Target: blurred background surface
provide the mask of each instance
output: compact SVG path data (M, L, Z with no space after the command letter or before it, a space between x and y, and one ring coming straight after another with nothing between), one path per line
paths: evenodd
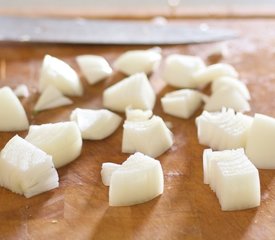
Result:
M22 0L0 0L0 13L11 14L16 13L22 15L61 15L73 15L87 17L131 17L135 16L148 17L155 15L172 16L176 17L221 16L236 16L240 15L255 16L268 15L274 18L275 14L275 0L192 0L110 0L105 0L101 1L95 0Z
M179 3L180 6L186 7L190 6L195 7L215 5L225 6L225 5L233 7L236 6L248 6L252 4L255 5L262 6L267 4L271 5L275 4L275 0L213 0L169 0L171 1L163 0L101 0L103 1L95 0L42 0L0 0L0 5L3 7L22 8L26 8L30 6L36 6L40 7L45 6L55 6L67 8L70 7L77 7L81 6L90 7L108 8L115 7L125 7L130 8L135 7L165 7L171 3Z

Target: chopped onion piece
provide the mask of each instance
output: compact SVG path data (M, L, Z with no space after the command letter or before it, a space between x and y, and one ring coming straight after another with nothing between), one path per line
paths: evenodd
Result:
M229 50L227 44L223 42L223 43L217 45L216 43L213 47L207 48L207 49L203 54L208 61L209 62L216 63L225 58L229 56Z
M153 49L149 49L147 50L131 50L124 53L120 56L118 58L114 63L114 68L122 72L127 75L131 75L136 73L143 72L147 74L151 73L159 64L161 59L161 54L157 51Z
M204 182L205 184L209 184L211 188L215 193L216 191L216 186L217 182L215 178L215 174L213 170L214 163L221 160L226 161L231 161L235 159L237 159L243 156L244 154L244 149L242 148L237 148L239 149L227 150L218 151L214 151L211 149L205 149L203 153L203 166Z
M23 84L18 85L14 90L13 90L16 96L19 97L25 97L25 98L29 96L30 95L27 85Z
M198 86L204 86L220 77L226 76L236 78L238 77L238 73L232 65L224 63L218 63L216 64L210 65L198 71L193 75L194 79L194 80Z
M49 85L42 93L39 98L34 108L35 111L40 111L44 110L51 109L72 104L73 102L72 100L64 96L63 95L55 86L51 85Z
M41 150L20 137L16 135L8 142L1 152L0 159L0 167L1 171L0 178L0 185L16 193L21 194L28 198L49 190L53 189L59 186L59 180L57 172L53 164L52 157Z
M115 111L119 111L124 112L128 106L139 109L145 110L149 109L150 111L154 106L156 98L154 91L148 80L147 76L143 73L138 73L124 79L108 88L104 90L103 95L103 104L105 107Z
M209 112L205 111L196 119L197 131L199 142L201 144L209 146L213 149L218 150L232 149L236 148L245 147L248 138L247 134L252 124L253 118L249 116L245 115L241 113L235 113L233 109L228 109L223 108L221 112Z
M229 77L221 77L212 82L211 88L213 93L224 87L229 88L233 90L237 90L246 100L250 100L251 99L250 94L245 84L239 80L235 78Z
M241 93L237 90L225 86L225 87L220 88L212 94L206 102L205 107L204 105L204 110L209 111L219 111L223 108L221 107L231 108L238 112L243 112L250 111L250 105L249 103Z
M144 121L150 119L152 117L153 113L151 110L131 109L133 108L127 107L126 110L126 119L129 121Z
M255 114L253 122L251 127L248 133L246 145L246 153L249 158L254 163L257 168L264 169L275 169L275 150L274 146L275 138L275 118L261 114Z
M175 87L182 88L195 88L199 86L195 80L194 80L193 76L197 71L205 69L205 65L202 59L198 57L194 56L185 55L177 54L170 54L165 60L164 67L162 75L163 80L168 84Z
M118 128L122 120L122 118L118 115L108 110L104 109L93 110L91 109L83 109L77 108L71 113L70 120L76 122L80 130L83 139L96 140L101 140L108 137L109 136Z
M29 125L29 122L25 111L24 108L18 98L11 89L12 88L5 86L7 87L4 87L0 88L0 131L19 131L28 129Z
M109 206L129 206L146 202L162 194L164 187L164 182L163 171L160 162L148 156L144 155L140 153L135 153L128 158L118 169L114 170L111 175L109 193Z
M171 131L167 127L162 118L154 115L151 119L143 121L130 121L126 120L123 126L124 130L123 131L122 148L122 152L127 153L141 152L152 157L156 157L160 155L166 151L172 146L173 142L173 137Z
M102 181L105 186L109 186L110 184L111 177L114 171L116 171L120 166L121 168L121 164L117 164L109 162L107 162L102 164L102 168L101 173Z
M106 59L101 56L93 55L81 55L76 57L76 60L84 76L87 80L90 85L94 84L108 77L112 74L112 69L106 60Z
M68 64L61 60L57 58L53 57L47 54L44 58L41 70L39 81L39 91L42 92L46 89L48 85L53 85L58 89L65 95L74 96L79 96L83 95L83 89L79 78L77 74Z
M58 123L53 123L38 125L31 125L28 134L25 139L29 142L41 149L53 157L53 161L56 168L61 167L69 163L74 160L80 155L82 147L82 140L80 130L75 122L60 122Z
M182 118L187 119L192 116L197 109L198 109L202 102L202 98L201 94L197 91L189 89L181 89L183 90L179 90L168 93L163 97L162 96L161 101L162 107L164 112L173 116L174 116Z
M221 207L223 211L229 211L246 209L256 207L260 205L260 185L259 174L257 169L246 156L243 149L238 149L236 150L228 150L217 152L213 152L209 151L205 156L204 163L206 162L208 171L208 177L211 181L213 190L215 191L220 203Z

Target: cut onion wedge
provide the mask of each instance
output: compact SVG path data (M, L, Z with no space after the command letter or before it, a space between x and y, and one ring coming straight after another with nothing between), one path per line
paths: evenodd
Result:
M84 77L87 79L88 83L92 85L98 82L103 80L111 75L113 71L109 64L104 57L95 55L81 55L76 57L76 60Z
M250 105L246 98L237 90L229 87L223 86L225 87L220 88L213 93L206 101L206 102L204 106L204 110L213 112L215 111L219 111L223 108L221 107L231 108L238 112L246 112L251 110Z
M82 147L82 140L80 130L75 122L60 122L58 123L53 123L38 125L31 125L28 134L25 139L29 142L41 149L53 157L54 166L57 168L61 167L69 163L74 160L80 155Z
M228 150L217 152L212 152L207 149L208 153L203 155L205 156L204 163L207 163L206 169L208 170L208 177L211 181L213 190L215 191L220 203L222 210L225 211L241 210L256 207L260 205L260 182L258 170L246 156L243 149L238 149L236 150Z
M126 120L131 121L144 121L150 119L152 117L153 113L151 110L131 109L133 108L127 107L126 110Z
M201 94L197 91L189 89L181 89L183 90L179 90L168 93L163 97L161 98L161 102L163 110L166 114L170 114L170 115L186 119L190 118L194 113L200 106L202 102L202 98Z
M202 54L204 57L204 58L208 60L208 62L216 63L223 59L228 58L230 54L229 51L229 49L227 43L223 42L219 44L215 44L215 45L211 47L206 49Z
M124 112L129 105L130 107L145 110L149 109L149 110L153 109L155 103L156 97L153 89L149 82L147 76L143 73L138 73L124 79L108 88L104 90L103 95L103 105L107 108L116 111Z
M198 83L194 80L193 76L197 71L205 69L205 65L202 59L198 57L194 56L185 55L177 54L170 54L165 60L164 67L162 75L163 80L168 84L175 87L180 88L194 88L198 87Z
M162 118L154 115L151 119L143 121L131 121L125 120L123 127L122 152L127 153L131 153L140 152L144 154L148 155L152 157L157 157L162 154L166 151L172 146L173 142L173 136L171 132L167 127Z
M103 163L102 166L101 175L102 181L105 186L109 186L110 184L111 177L114 171L115 171L122 166L120 165L122 164L117 164L109 162L105 162L107 163Z
M246 100L250 100L251 99L249 91L244 83L239 80L235 78L229 77L221 77L212 82L211 88L212 92L213 93L224 87L229 88L233 90L237 90Z
M162 58L160 53L154 49L150 49L146 50L131 50L126 52L119 56L117 60L114 63L114 68L123 73L127 75L132 75L136 73L145 72L143 73L147 74L151 73L159 64L161 59Z
M13 90L16 96L20 98L20 97L24 97L25 98L29 97L30 93L29 94L29 90L27 86L28 85L22 84L19 85Z
M220 160L227 161L231 161L235 159L237 159L243 156L244 154L244 149L242 148L234 149L230 150L214 151L210 148L209 149L205 149L203 152L203 168L204 182L205 184L209 184L211 188L215 193L216 191L216 186L217 182L215 178L214 165L215 162Z
M254 163L257 168L264 169L275 169L275 150L274 146L275 136L275 118L261 114L255 114L253 122L248 134L246 145L246 153L249 158Z
M231 149L245 147L248 140L248 132L252 124L253 118L250 116L245 115L241 113L235 113L233 109L227 109L223 108L221 112L213 112L213 113L205 111L198 117L196 118L197 132L198 138L200 144L210 146L212 149L219 150Z
M238 73L232 65L224 63L218 63L216 64L210 65L205 68L203 68L200 70L194 73L193 77L194 79L194 83L195 81L198 86L204 86L208 84L221 77L227 76L229 77L238 78Z
M72 104L73 102L72 100L64 96L63 95L55 86L51 85L49 85L42 93L39 98L34 108L35 111L40 111L44 110L51 109Z
M1 152L0 159L0 167L1 171L0 178L0 185L16 193L21 194L28 198L44 192L55 188L59 186L59 180L57 172L53 164L52 157L33 145L17 135L16 135L7 143Z
M118 128L122 120L122 118L118 115L108 110L104 109L95 110L89 109L83 109L77 108L72 112L70 116L70 120L76 122L80 130L83 139L94 140L101 140L108 137L109 136Z
M7 87L4 87L0 88L0 131L18 131L25 130L29 128L29 122L25 111L24 108L18 98L11 89L12 88L5 86Z
M122 165L112 172L110 180L109 197L109 206L129 206L143 203L149 201L163 193L164 186L164 182L163 171L160 162L148 156L144 155L140 153L135 153L128 158Z
M53 85L58 89L65 95L74 96L79 96L83 95L83 89L81 83L77 74L68 64L61 60L55 57L49 56L51 55L46 55L44 58L40 74L39 83L39 90L41 94L48 86L49 85Z

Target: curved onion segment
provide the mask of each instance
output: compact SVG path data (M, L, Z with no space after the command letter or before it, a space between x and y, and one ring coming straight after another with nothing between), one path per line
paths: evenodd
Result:
M75 122L61 122L57 123L53 123L38 125L31 125L28 134L25 139L31 143L44 151L53 157L53 162L55 167L58 168L63 166L76 159L80 155L82 146L82 141L81 134L77 125Z
M151 110L144 110L138 109L126 108L126 119L129 121L144 121L150 119L152 117L153 113Z
M124 112L126 107L130 106L133 108L141 109L145 110L149 109L151 110L154 106L156 98L154 91L148 80L147 76L143 73L138 73L124 79L108 88L104 90L103 95L103 104L105 107L115 111L119 111Z
M24 130L28 129L29 125L29 122L25 111L21 103L18 98L14 93L9 87L2 87L4 88L0 88L0 131L17 131Z
M122 120L122 118L118 115L110 111L105 109L95 110L87 109L83 109L77 108L71 113L70 120L76 122L80 130L83 139L96 140L100 140L105 138L111 135L119 126Z
M211 65L210 65L205 68L198 71L194 74L194 78L197 84L200 86L206 85L211 82L217 79L218 78L226 76L236 78L238 77L238 73L232 65L224 63L219 63Z
M140 153L136 153L130 156L118 169L114 170L111 175L109 193L109 206L129 206L146 202L162 194L164 187L164 180L163 173L161 165L159 161L147 156Z
M164 68L162 76L164 81L168 84L175 87L182 88L196 88L198 85L194 80L193 76L197 71L202 70L206 67L202 59L198 57L185 55L175 54L170 54L166 59L164 64Z
M246 153L247 155L255 165L257 168L266 169L275 169L275 150L274 146L275 138L275 118L260 114L255 114L253 122L251 127L249 131L246 146Z
M16 135L8 142L1 152L0 159L0 167L1 171L0 178L0 185L16 193L21 194L28 198L41 193L55 188L59 186L59 180L57 172L54 166L52 161L52 157L48 155L41 150L20 137Z
M122 165L109 162L107 162L102 164L102 168L101 173L102 181L105 186L109 186L110 184L111 177L114 171L115 171Z
M229 87L223 87L221 88L220 88L211 95L206 101L204 108L204 110L209 111L219 111L223 108L221 107L231 108L238 112L243 112L250 111L250 105L246 98L237 90Z
M246 100L250 100L250 94L245 84L239 80L235 78L229 77L221 77L212 82L211 87L212 93L213 93L224 87L229 88L233 90L237 90Z
M30 93L29 94L29 90L27 86L28 85L23 84L19 84L13 91L17 97L29 97Z
M248 132L252 124L253 118L249 116L245 115L241 113L235 113L233 109L227 109L223 108L221 112L214 112L212 113L205 111L196 119L197 131L199 142L201 144L209 146L213 149L218 150L232 149L236 148L245 147L246 143L248 140Z
M64 96L63 95L57 88L52 85L49 85L42 93L39 98L34 108L35 111L40 111L48 109L50 109L63 106L72 104L74 102L68 98Z
M212 47L206 49L203 53L204 57L210 62L216 63L221 60L227 57L229 57L229 51L227 43L223 43L225 42L222 43L217 45L216 44Z
M112 74L112 69L106 59L100 56L94 55L81 55L76 57L76 60L79 66L82 73L87 80L90 85L94 84L108 77Z
M48 85L53 85L58 89L65 95L74 96L81 96L83 93L83 89L81 83L77 74L68 64L61 60L57 58L53 57L47 54L44 58L40 74L39 83L39 91L42 92L46 89Z
M162 118L154 115L151 119L143 121L128 121L126 120L123 126L124 130L123 131L122 148L122 152L127 153L133 153L137 151L152 157L156 157L162 154L172 146L173 142L173 137L171 131L167 127Z
M166 114L170 114L170 115L182 118L187 119L192 116L197 109L198 109L202 102L202 98L201 94L197 91L189 89L181 89L183 90L179 90L171 92L167 94L163 97L161 98L161 102L163 110Z
M260 185L259 174L257 169L246 156L243 149L219 151L213 153L211 149L206 149L207 153L204 153L204 174L207 173L208 182L209 182L212 188L216 193L223 211L241 210L256 207L260 205Z
M131 75L136 73L143 72L147 74L151 73L159 64L161 59L162 58L160 53L154 49L150 49L146 50L134 50L128 51L124 53L120 56L118 58L114 63L114 68L123 73L127 75Z
M216 191L216 186L217 182L215 180L215 174L213 170L214 168L214 163L221 160L226 161L231 161L235 159L237 159L243 156L244 154L244 149L242 148L235 149L231 150L213 151L213 150L209 148L210 149L205 149L203 152L203 166L204 182L205 184L209 184L211 188L215 193Z

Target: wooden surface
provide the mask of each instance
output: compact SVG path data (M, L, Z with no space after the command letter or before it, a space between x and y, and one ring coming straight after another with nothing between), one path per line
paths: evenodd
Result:
M62 7L48 5L40 7L41 3L34 6L22 6L18 8L18 6L10 7L1 6L0 11L1 15L6 15L37 16L71 17L72 16L78 17L95 18L139 18L143 19L146 18L153 18L157 16L162 16L170 18L220 18L228 17L229 18L250 18L257 17L274 18L275 14L275 9L274 4L267 5L263 4L238 4L231 5L223 4L211 5L206 8L205 5L200 6L180 6L176 8L170 7L167 3L167 6L157 6L159 5L143 7L143 5L123 6L118 5L109 7L108 8L104 7L78 6L63 6Z
M122 126L110 137L102 141L84 141L82 154L77 160L58 170L60 178L60 188L28 199L0 187L0 239L10 240L15 239L25 240L30 239L76 239L80 240L93 239L213 239L275 239L275 170L260 170L261 190L261 206L250 210L230 212L222 212L216 196L207 185L203 185L202 164L202 152L204 148L198 144L194 122L195 116L188 121L169 116L162 112L159 100L166 92L173 90L162 82L158 71L149 76L159 99L153 112L172 123L175 142L171 149L159 157L164 171L165 179L165 189L163 195L147 203L130 207L108 207L108 188L102 184L100 174L101 164L108 161L122 163L129 155L121 153ZM125 76L115 71L112 77L94 86L88 86L85 80L81 79L85 87L84 97L74 99L74 105L43 112L32 116L32 109L38 96L37 91L39 70L44 54L50 54L68 62L79 72L74 57L81 54L98 54L104 56L111 63L123 52L130 49L141 49L145 47L137 46L83 46L61 45L18 45L1 44L0 49L0 86L8 85L14 87L21 83L27 84L31 92L31 97L22 100L27 112L31 124L36 124L68 120L70 113L75 107L90 108L102 108L102 90ZM275 35L274 30L275 20L260 19L256 20L204 20L209 26L229 27L240 31L240 38L227 41L229 55L220 60L231 64L239 71L241 78L247 85L252 95L250 116L257 112L275 117ZM163 47L163 55L166 56L171 53L181 53L201 56L207 61L206 52L221 43ZM15 133L0 133L0 148L2 148ZM200 24L203 20L191 20L190 24ZM20 136L25 136L26 132L20 132Z

